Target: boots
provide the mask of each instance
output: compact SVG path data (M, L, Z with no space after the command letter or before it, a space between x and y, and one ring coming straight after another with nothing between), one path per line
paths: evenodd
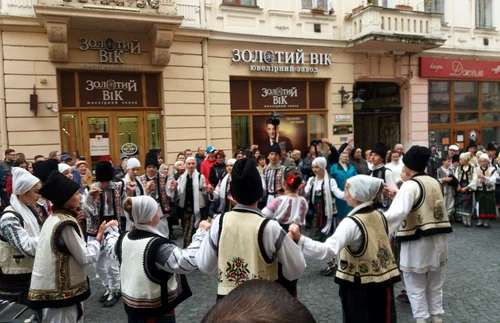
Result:
M441 317L441 315L431 315L431 323L442 323L443 321Z
M489 224L490 220L489 219L485 219L487 220L484 220L484 228L490 228L490 222Z

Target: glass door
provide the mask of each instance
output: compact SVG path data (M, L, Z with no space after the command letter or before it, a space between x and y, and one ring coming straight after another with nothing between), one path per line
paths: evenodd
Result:
M86 160L90 161L89 166L92 170L94 176L95 174L95 165L101 160L111 160L116 168L120 163L120 154L124 153L138 158L142 161L146 153L144 151L146 147L144 125L142 112L124 111L118 111L114 112L82 112L82 125L84 137L84 147Z
M455 139L458 146L461 150L466 150L469 145L472 141L475 141L477 145L483 144L482 143L482 133L481 129L477 128L467 127L469 128L455 128L454 135L455 133L454 140Z

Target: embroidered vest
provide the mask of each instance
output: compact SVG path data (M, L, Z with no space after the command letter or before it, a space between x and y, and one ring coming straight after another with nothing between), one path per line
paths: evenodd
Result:
M497 183L481 183L479 179L478 178L477 186L477 190L480 191L495 191L495 184ZM488 167L487 170L483 170L480 165L476 169L476 171L478 175L482 175L486 177L491 177L494 173L497 170L493 167Z
M86 222L86 230L88 235L92 236L96 236L100 225L104 220L109 220L114 219L119 222L119 227L121 227L121 221L126 219L122 219L122 194L125 194L123 182L115 182L111 184L115 186L112 190L113 194L113 199L112 203L114 216L110 217L105 217L103 213L104 213L104 205L102 202L103 194L99 194L94 198L94 202L98 211L98 214L92 214L90 218ZM93 187L98 187L100 182L96 182L89 186L89 190Z
M171 311L180 303L191 296L192 294L187 282L185 275L174 274L163 271L157 268L155 263L159 248L165 244L175 244L169 240L141 230L134 230L121 236L117 243L117 253L120 264L121 278L121 289L126 313L130 316L140 317L143 316L151 317L163 315Z
M8 281L12 282L19 281L29 281L30 279L33 268L34 258L26 256L20 252L6 240L0 237L0 281ZM24 222L21 215L15 212L11 206L8 206L2 214L6 214L2 216L13 215L19 220L22 227L24 227Z
M401 223L396 236L397 241L418 240L420 237L443 233L451 233L452 229L449 220L449 216L446 211L441 185L437 180L430 176L423 174L414 176L411 180L415 181L419 185L420 197L415 196L415 202L413 207L406 219Z
M388 236L388 226L384 215L370 207L367 207L360 210L355 214L348 217L345 221L353 220L362 232L363 241L360 250L352 250L348 247L343 248L340 252L339 260L339 267L336 273L335 281L339 284L350 284L366 286L379 286L382 284L392 284L400 281L400 275L397 263L391 249L390 242Z
M278 280L278 263L276 258L269 259L263 247L263 236L264 228L268 221L258 214L251 212L242 212L234 210L221 215L220 224L218 248L218 296L225 296L244 281L255 279L261 279L274 281Z
M315 184L316 176L313 176L311 182L311 189L309 197L309 205L313 208L314 208L315 196ZM330 191L329 193L332 197L331 202L332 200L332 214L337 214L336 201L334 194ZM322 197L323 202L323 204L326 199L324 197L325 192L324 191L324 179L322 184L322 188L323 199ZM323 206L323 215L326 215L324 203Z
M153 180L155 181L155 185L157 192L157 197L158 195L157 201L160 205L163 214L166 214L170 212L170 205L167 194L166 189L167 178L165 175L161 174L158 173ZM140 176L139 179L141 182L144 188L145 188L148 180L147 174Z
M373 177L378 178L383 180L384 184L386 183L386 178L385 176L387 171L391 172L389 169L384 166L383 167L373 170L369 170L368 175ZM381 196L377 199L379 200L374 201L373 207L376 209L386 209L388 208L390 204L388 200L381 194Z
M90 296L89 282L85 270L85 265L79 263L72 255L65 244L60 244L60 239L63 229L68 226L73 228L83 240L83 234L76 220L71 211L59 209L53 212L45 222L40 233L37 248L37 254L41 256L35 258L30 288L28 298L30 306L34 308L59 308L74 305L82 302Z
M266 192L264 192L265 195L270 194L272 194L276 196L281 189L282 189L282 185L283 177L284 167L280 165L278 168L274 169L276 171L272 172L269 171L271 170L269 166L265 168L264 173L264 177L266 188ZM272 183L274 191L272 192L269 191L269 185L268 176L270 176L270 172L271 173L274 174L274 178L272 181Z

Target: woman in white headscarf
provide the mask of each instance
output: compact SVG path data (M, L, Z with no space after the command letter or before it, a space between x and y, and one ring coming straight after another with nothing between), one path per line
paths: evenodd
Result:
M311 227L311 238L315 240L323 242L329 235L333 233L337 226L337 209L333 195L339 199L344 199L344 194L339 188L336 181L329 176L327 169L327 160L323 157L316 157L312 163L312 169L315 176L309 178L305 188L305 197L309 202L309 206L314 212ZM334 275L336 268L336 264L334 259L329 261L327 266L324 270L320 271L320 275L329 276Z
M490 165L490 161L489 157L486 153L482 153L478 158L479 164L476 170L478 175L477 182L476 198L478 205L478 221L475 227L480 227L489 228L490 226L489 221L496 218L495 193L495 186L498 175L495 167Z
M1 270L0 277L0 299L5 299L26 304L35 254L37 246L40 228L38 213L33 206L37 201L39 197L38 191L40 190L41 184L39 179L23 169L15 167L12 171L13 192L10 199L10 205L3 212L0 219L0 263Z
M344 322L396 322L396 313L394 299L393 284L400 280L399 270L391 250L388 234L388 225L384 215L373 208L373 202L383 189L383 180L365 175L357 175L347 180L345 191L345 198L348 204L354 208L340 224L334 234L323 243L301 235L299 226L293 223L289 229L289 235L302 248L305 258L319 260L330 259L338 255L339 267L336 273L335 282L339 284L339 292L343 308Z
M158 204L154 199L148 196L128 197L123 206L133 224L133 229L121 237L116 231L108 235L105 240L105 248L107 255L113 259L118 259L121 265L121 289L125 310L129 318L129 322L144 322L160 318L165 322L175 322L175 307L183 301L192 295L184 275L197 269L195 255L211 224L206 221L201 221L188 249L180 249L172 241L168 239L154 227L160 222L160 216Z
M477 186L477 172L471 161L472 156L470 152L460 154L460 166L455 171L455 176L458 180L459 183L455 197L456 216L462 219L464 226L469 227L471 226L471 220L474 209L473 196Z

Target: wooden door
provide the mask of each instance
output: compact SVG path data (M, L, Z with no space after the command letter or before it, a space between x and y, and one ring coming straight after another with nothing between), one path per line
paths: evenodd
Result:
M464 127L462 128L455 128L454 131L454 138L460 150L466 150L469 145L474 139L477 145L482 144L482 133L480 128Z

